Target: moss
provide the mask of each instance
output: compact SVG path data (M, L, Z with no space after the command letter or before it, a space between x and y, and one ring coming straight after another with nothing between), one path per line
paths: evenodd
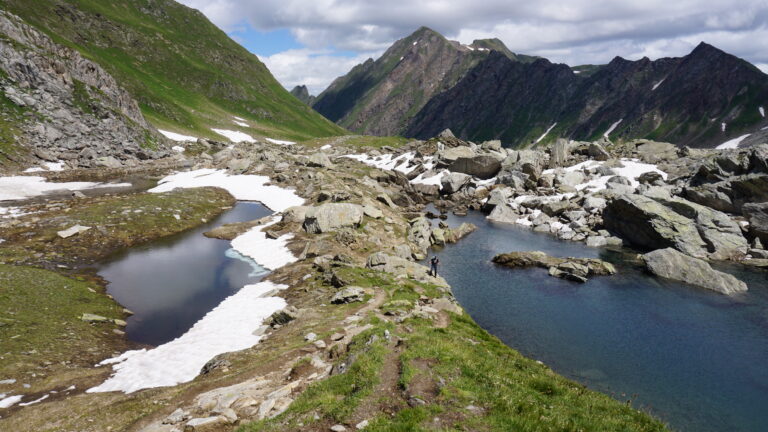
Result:
M36 263L45 262L68 263L89 262L106 256L119 250L195 227L203 221L212 219L234 203L234 199L224 190L215 188L199 188L195 189L182 189L160 194L144 193L96 198L80 203L66 211L62 208L33 215L34 223L24 224L0 230L0 235L7 241L0 246L0 259L6 263ZM58 238L57 232L75 225L89 226L93 228L67 239Z
M103 288L94 283L61 275L51 271L36 268L0 264L0 351L2 358L0 365L0 376L29 382L31 372L42 378L51 371L39 369L42 364L47 364L49 369L58 367L63 363L71 362L91 366L98 355L114 336L110 329L120 328L112 323L87 323L79 318L85 313L95 314L112 319L122 318L121 307L103 294Z

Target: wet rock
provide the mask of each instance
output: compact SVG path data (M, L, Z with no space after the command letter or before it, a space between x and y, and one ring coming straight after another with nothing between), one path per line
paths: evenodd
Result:
M604 275L612 275L616 273L615 267L611 264L603 260L590 258L560 258L550 256L543 252L537 251L521 251L495 255L493 262L497 264L513 268L523 267L540 267L550 270L550 275L560 277L576 280L582 282L579 278L585 278L589 276Z
M747 285L731 275L713 269L706 261L689 256L671 248L655 250L642 256L648 270L655 275L674 280L680 281L712 290L727 295L748 291Z

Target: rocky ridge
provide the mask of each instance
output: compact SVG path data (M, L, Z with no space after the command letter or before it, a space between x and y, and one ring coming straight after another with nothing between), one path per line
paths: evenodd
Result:
M32 28L10 13L0 10L0 66L4 102L2 106L3 114L12 126L13 134L3 156L16 161L39 159L52 162L63 161L71 167L104 167L113 168L143 160L169 156L167 142L144 118L135 100L117 84L114 78L97 64L85 58L75 51L55 43L47 36Z

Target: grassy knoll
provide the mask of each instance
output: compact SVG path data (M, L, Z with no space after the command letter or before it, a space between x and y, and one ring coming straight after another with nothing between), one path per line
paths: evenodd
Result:
M545 365L524 357L483 330L468 316L441 312L443 319L433 320L408 312L422 299L440 297L437 287L409 280L395 280L384 274L355 268L341 270L342 276L354 284L385 291L387 296L379 311L368 315L367 322L372 327L355 337L346 352L340 353L337 364L348 363L347 371L309 386L283 414L275 418L243 425L238 432L301 430L325 430L335 424L346 425L349 431L364 419L370 421L366 430L381 431L453 430L508 431L662 431L667 429L662 423L627 405L556 374ZM409 316L403 321L386 319L387 316Z

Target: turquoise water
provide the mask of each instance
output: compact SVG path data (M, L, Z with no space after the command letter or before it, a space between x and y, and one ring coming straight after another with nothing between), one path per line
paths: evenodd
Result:
M135 342L152 345L157 345L170 341L186 332L196 322L225 298L233 294L246 284L256 283L267 274L266 270L231 249L229 241L207 238L202 234L222 224L257 219L271 214L270 210L258 203L242 202L212 221L194 229L135 248L113 257L98 269L98 274L108 281L107 291L122 305L136 313L127 320L126 332L129 339Z
M441 273L450 283L459 302L482 327L525 355L542 361L561 374L649 412L668 423L673 430L690 432L707 431L768 431L768 272L750 270L734 265L717 267L734 274L749 284L749 293L738 297L729 297L685 285L651 277L629 259L625 252L591 248L521 228L487 222L482 214L473 213L466 217L449 219L451 226L467 221L481 228L458 243L436 252L441 260ZM619 272L616 276L594 277L584 285L549 277L545 269L510 269L494 265L490 259L498 253L517 250L540 250L555 256L597 257L616 263Z

